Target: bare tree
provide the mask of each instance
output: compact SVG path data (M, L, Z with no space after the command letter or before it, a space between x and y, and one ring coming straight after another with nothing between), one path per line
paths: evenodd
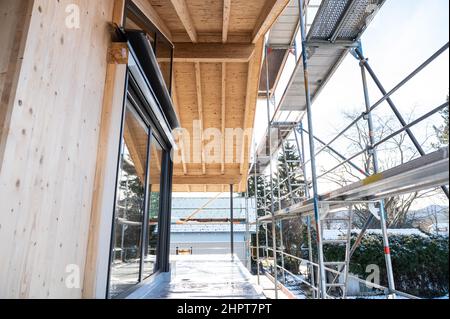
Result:
M410 141L407 133L403 133L396 136L377 148L379 169L383 171L402 164L406 163L419 156L418 152ZM352 161L371 175L374 173L372 157L368 148L370 143L368 126L366 120L360 120L342 137L345 141L347 146L345 153L351 155L367 150ZM419 199L432 196L436 194L436 190L428 190L389 198L385 202L385 208L387 215L387 219L388 227L400 228L405 227L412 227L413 220L408 218L408 214L414 202ZM342 187L365 177L349 165L343 165L338 169L324 176L327 181ZM373 115L375 141L379 141L397 130L399 125L395 118L383 116L383 118ZM356 220L357 226L361 227L366 222L369 215L368 210L366 205L360 205L360 207L356 207ZM432 132L425 132L422 137L422 146L425 148L431 144L429 140L433 138ZM360 114L352 111L352 113L344 113L345 122L350 122L355 120ZM374 221L372 227L377 226L377 221ZM414 113L410 113L410 121ZM334 157L331 152L327 153Z

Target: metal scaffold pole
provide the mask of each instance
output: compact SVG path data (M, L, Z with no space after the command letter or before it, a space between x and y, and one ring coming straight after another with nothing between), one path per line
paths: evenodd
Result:
M246 238L246 265L248 270L251 271L251 250L250 252L251 246L251 241L250 228L249 221L250 223L249 216L249 205L248 201L249 197L248 188L248 182L247 185L247 189L245 195L245 216L246 222L245 226Z
M304 0L299 0L300 27L302 42L302 53L306 104L309 135L309 144L311 160L311 177L313 189L314 212L314 216L316 224L318 255L319 274L320 286L319 284L320 297L324 299L326 298L326 275L324 265L323 248L321 244L322 237L321 228L318 186L317 179L315 153L315 145L313 129L312 107L310 87L309 86L308 61L306 32L306 28L304 16Z
M276 223L274 205L275 197L274 199L273 178L272 156L271 141L272 143L271 134L271 129L272 129L270 113L270 91L269 84L270 86L269 77L269 66L268 62L269 54L269 49L266 44L265 55L266 79L267 111L268 129L269 151L269 157L270 161L269 166L269 172L270 176L269 180L270 184L270 203L270 210L272 217L272 234L273 256L273 261L275 293L275 299L278 299L278 284L277 261L277 256L276 233Z
M280 245L281 255L280 253L283 278L283 283L286 284L286 279L285 264L283 244L283 226L282 221L279 221L279 227ZM282 207L281 202L281 191L280 176L278 166L277 167L277 184L278 200L278 204L277 208L279 211Z
M284 256L285 250L284 252L283 235L283 222L281 219L279 222L280 246L281 256L281 258L283 281L284 284L286 284L286 278L285 261Z
M394 113L396 117L403 127L407 126L407 124L403 117L383 86L372 68L368 62L368 59L365 58L362 51L358 47L355 50L356 57L360 60L363 68L365 68L373 80L380 92L386 97L385 99L388 104ZM445 51L450 47L448 42L424 63L411 74L410 77L414 76L417 73L427 66ZM413 143L415 147L421 156L424 156L426 153L421 145L418 141L413 132L408 128L406 132ZM443 191L447 198L450 198L449 191L446 186L441 186L442 191ZM405 83L401 83L396 87L401 87ZM406 83L406 79L402 82Z
M264 257L267 261L268 259L268 239L268 229L267 224L263 224L265 225L265 253ZM265 179L264 181L264 210L265 212L267 208L267 197L265 183ZM265 215L267 215L266 212L265 213Z
M257 282L259 286L261 284L260 279L260 263L259 244L259 223L257 218L256 225L256 257L257 275Z
M307 174L305 162L305 147L303 123L302 121L299 125L300 131L300 142L299 144L297 133L298 132L294 131L294 135L296 140L297 147L301 153L301 162L304 181L304 186L305 198L310 199L310 193L309 184L307 178ZM308 250L309 266L309 270L311 278L311 284L314 288L315 284L315 269L313 265L314 260L313 259L312 247L311 228L311 217L307 216L306 220L307 228L307 238ZM316 296L316 291L313 290L313 298L317 297Z
M386 293L391 298L401 297L417 298L396 290L388 232L388 214L384 202L386 198L448 185L448 147L427 155L413 133L413 127L448 107L448 102L407 123L391 99L393 95L449 48L446 44L389 91L385 90L364 56L360 40L369 23L382 5L383 0L375 4L368 1L347 1L342 8L342 13L336 14L336 1L324 0L318 4L308 0L297 0L289 5L300 18L293 22L282 21L266 35L264 68L267 100L267 130L263 144L255 148L255 195L258 212L256 243L258 282L261 274L274 275L275 299L279 294L280 285L295 282L308 298L329 299L346 298L356 282ZM327 143L314 134L313 102L349 52L358 59L364 96L364 110L349 123ZM351 259L367 230L375 220L380 223L385 258L379 266L386 266L387 287L358 278L349 273ZM407 134L420 157L392 168L384 170L379 166L380 146L402 133ZM295 49L295 65L280 101L273 101L278 80L270 88L269 66L275 57L273 49L291 50L293 45ZM351 156L334 144L361 123L369 129L366 144ZM402 127L381 137L376 136L376 119L373 112L386 102ZM352 235L354 214L360 204L370 212L356 239ZM319 195L319 188L340 183L334 178L325 176L342 172L352 175L346 184ZM292 245L292 238L287 238L288 231L294 231L295 224L287 223L297 218L301 225L301 245ZM372 79L382 96L375 104L371 104L368 84ZM286 26L295 23L287 44L280 39ZM323 172L318 168L323 151L331 158ZM345 254L329 254L329 247L342 247L345 243ZM314 7L312 25L308 25L308 10ZM259 230L262 224L265 231L265 243ZM262 194L257 194L258 182L263 186ZM361 156L368 160L362 165L357 164ZM298 269L291 270L292 261L299 265ZM442 188L448 197L447 186ZM290 71L282 68L279 72ZM334 159L339 163L334 166Z
M370 145L368 145L369 156L372 158L373 171L374 175L379 173L378 160L378 156L377 151L374 147L375 143L375 136L372 112L369 111L371 107L369 94L368 90L367 79L365 69L365 61L361 59L360 64L365 103L366 111L366 115L365 119L367 120L369 132L368 131ZM386 214L384 206L384 201L380 201L380 221L383 239L384 246L384 250L386 266L388 281L388 286L391 294L393 294L395 290L395 286L390 249L388 235L387 231ZM358 49L362 51L362 49Z
M233 184L230 184L230 245L231 257L233 261L234 259L234 211L233 194L234 196Z
M255 203L256 225L256 259L257 273L257 277L258 285L260 285L260 262L259 243L259 225L258 218L259 220L258 207L258 189L257 168L257 162L258 164L257 155L257 147L255 144L254 159L255 163L254 164L254 191Z

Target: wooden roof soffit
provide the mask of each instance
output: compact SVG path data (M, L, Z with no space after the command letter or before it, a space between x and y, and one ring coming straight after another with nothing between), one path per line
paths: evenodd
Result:
M194 44L198 42L198 38L196 30L191 16L187 5L185 1L186 0L170 0L175 9L175 10L191 40Z
M224 0L223 15L223 22L222 41L224 43L226 43L228 39L228 35L230 19L231 11L231 0Z
M290 0L267 0L265 5L257 21L256 26L253 32L252 43L257 43L258 40L267 33L273 24L286 7L289 4Z
M164 21L153 7L148 0L131 0L146 16L159 30L169 41L173 41L172 34L170 30L167 26Z
M238 62L246 63L250 61L253 56L255 49L255 44L232 44L210 43L202 43L198 44L186 43L175 43L174 62L189 63L220 63L224 62L229 63L240 63Z

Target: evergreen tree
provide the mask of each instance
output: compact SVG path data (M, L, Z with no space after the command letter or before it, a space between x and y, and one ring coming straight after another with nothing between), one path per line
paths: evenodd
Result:
M440 112L441 116L444 122L444 124L443 125L439 127L435 127L435 130L438 138L441 145L440 146L449 144L449 110L448 106L443 110ZM447 96L447 103L449 100L449 96Z
M275 210L279 209L278 205L280 198L284 198L282 201L282 208L286 207L291 205L291 197L294 196L296 202L303 200L305 195L304 188L304 179L298 153L296 146L286 141L285 146L285 152L281 151L278 158L277 171L273 172L275 177L279 177L273 179L273 183ZM305 228L300 218L293 219L282 222L283 232L283 245L286 252L301 257L301 246L305 244L303 239L305 238ZM257 181L258 185L256 190L258 197L257 207L267 207L266 210L262 208L258 209L258 216L264 216L270 208L271 198L271 193L270 180L269 176L257 176ZM252 198L255 194L255 176L250 176L248 184L248 195ZM266 243L266 230L262 225L259 230L259 242L263 247ZM298 265L290 265L286 264L287 269L296 272L298 271ZM271 246L272 240L272 232L269 228L267 241ZM292 192L290 196L285 196L290 193L288 181L288 174L290 174ZM276 229L278 241L279 227L278 223ZM277 187L281 183L279 191ZM285 259L285 264L289 261ZM278 246L282 243L278 242Z

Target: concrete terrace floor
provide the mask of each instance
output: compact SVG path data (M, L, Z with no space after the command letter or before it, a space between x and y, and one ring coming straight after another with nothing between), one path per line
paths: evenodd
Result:
M144 299L266 299L261 289L257 287L253 277L236 256L234 260L231 259L231 255L191 255L187 256L175 256L171 257L172 266L171 281L166 283L161 284L155 289L145 295Z

